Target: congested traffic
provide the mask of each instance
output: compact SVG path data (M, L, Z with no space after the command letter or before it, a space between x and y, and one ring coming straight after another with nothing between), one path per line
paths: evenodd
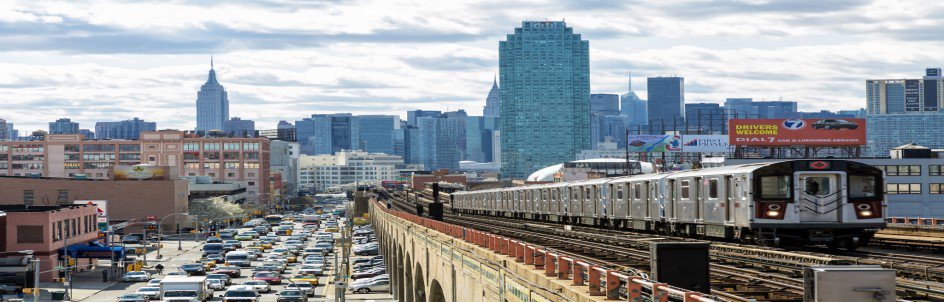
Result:
M193 261L171 267L154 266L152 272L138 271L125 274L122 280L128 282L147 283L119 297L117 301L206 301L247 302L276 301L295 302L335 295L327 289L326 283L346 279L338 276L349 276L345 283L346 292L353 294L389 292L389 280L372 227L368 225L354 226L350 233L352 245L349 250L335 245L342 225L347 223L338 212L324 213L307 210L303 212L268 216L247 221L240 226L223 229L208 236ZM349 257L347 266L339 268L345 257Z

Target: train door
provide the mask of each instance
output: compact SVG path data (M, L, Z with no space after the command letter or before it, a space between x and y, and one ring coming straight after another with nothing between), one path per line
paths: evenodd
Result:
M799 209L800 217L800 222L840 222L842 204L844 199L844 193L845 174L834 172L813 172L805 171L795 173L796 192L795 196L798 196L796 205Z
M736 201L737 197L737 185L731 175L726 176L724 181L726 189L724 192L724 212L725 222L734 222L734 205Z

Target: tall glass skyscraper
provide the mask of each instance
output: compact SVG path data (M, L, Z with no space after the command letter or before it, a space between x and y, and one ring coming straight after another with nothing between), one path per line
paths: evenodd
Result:
M648 124L648 106L647 101L640 98L634 91L632 87L632 80L631 75L628 76L628 92L620 97L621 115L625 116L627 121L627 126L646 125Z
M352 148L373 153L377 153L394 154L394 132L399 123L399 117L394 115L361 115L359 116L354 116L351 125Z
M147 122L137 118L136 119L113 122L97 122L95 126L95 132L98 139L120 139L135 140L140 139L140 133L148 131L156 131L156 122Z
M306 155L331 154L341 150L351 150L352 133L351 128L352 115L349 113L337 113L335 114L315 114L310 117L296 122L296 139L300 146L301 153Z
M66 118L61 118L53 122L49 122L49 134L79 134L79 124L70 120L72 119Z
M416 118L416 126L410 125L405 129L406 153L405 159L407 163L418 164L423 164L426 170L448 169L453 170L458 170L461 154L460 149L456 147L460 138L459 133L460 120L442 115L438 117L424 117Z
M647 79L648 101L648 117L651 125L684 125L685 114L684 107L684 78L680 77L651 77Z
M537 170L553 164L573 161L578 151L590 148L590 117L589 42L584 40L562 21L524 21L506 40L499 42L500 75L502 86L500 90L501 176L507 179L522 179Z
M215 71L213 68L213 63L211 58L211 68L209 72L208 79L202 86L198 93L198 97L196 101L197 121L196 131L224 130L224 124L229 118L229 105L227 93L224 88L217 80Z

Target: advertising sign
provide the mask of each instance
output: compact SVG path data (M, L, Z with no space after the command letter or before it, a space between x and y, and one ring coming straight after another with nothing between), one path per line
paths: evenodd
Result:
M115 180L166 180L164 172L165 172L165 167L137 165L132 166L115 166L113 173Z
M629 152L673 152L682 151L682 139L680 136L668 135L645 135L631 134L628 136L629 148Z
M919 80L905 80L904 87L904 93L905 111L911 112L912 111L920 111L922 105L919 98L920 92L920 84Z
M107 203L107 201L103 200L76 200L72 203L80 205L93 205L97 207L97 226L102 232L106 232L108 229Z
M730 144L728 135L682 135L682 151L685 152L708 153L721 153L728 152Z
M847 118L845 119L729 119L729 141L730 145L749 146L794 146L798 145L817 146L851 146L866 145L866 130L865 119L857 118Z

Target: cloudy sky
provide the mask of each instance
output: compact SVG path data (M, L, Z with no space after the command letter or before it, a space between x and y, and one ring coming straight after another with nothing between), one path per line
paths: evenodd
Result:
M618 0L338 1L268 0L139 2L135 1L0 1L0 105L0 118L14 122L20 130L47 129L46 123L60 117L69 117L92 129L95 122L139 118L158 122L158 128L193 129L196 92L206 79L210 56L214 55L219 78L230 94L231 116L257 120L257 128L273 128L279 119L293 121L314 113L399 114L415 109L462 109L478 115L497 68L497 43L524 20L564 20L590 42L591 82L593 93L626 93L627 71L632 70L635 91L645 99L645 77L684 75L687 102L722 102L727 97L798 100L802 110L864 108L864 79L918 77L926 66L944 66L944 1L918 0L746 0L728 1L682 0L648 1Z

